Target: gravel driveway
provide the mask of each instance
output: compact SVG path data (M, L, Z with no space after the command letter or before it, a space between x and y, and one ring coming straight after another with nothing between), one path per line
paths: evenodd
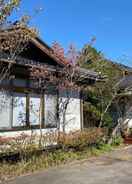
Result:
M98 158L94 158L63 166L56 168L50 169L46 171L41 172L26 176L22 176L15 179L8 183L11 184L132 184L132 147L128 147L126 148L120 149L104 155Z

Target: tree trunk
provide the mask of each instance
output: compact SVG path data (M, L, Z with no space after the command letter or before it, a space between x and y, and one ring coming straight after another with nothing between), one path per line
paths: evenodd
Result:
M108 141L108 144L112 144L112 141L115 136L116 138L117 133L121 127L121 123L120 120L113 130L110 137Z

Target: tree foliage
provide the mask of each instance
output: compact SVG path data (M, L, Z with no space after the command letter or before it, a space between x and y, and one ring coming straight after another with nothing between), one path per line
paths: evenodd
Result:
M66 54L67 59L69 62L71 64L75 66L77 63L78 57L79 59L80 53L79 52L73 44L70 44L68 50Z
M88 89L86 96L87 101L89 101L89 103L85 103L84 108L85 114L90 116L86 118L88 122L86 123L90 124L91 119L92 115L94 120L95 118L98 124L99 123L99 119L101 119L101 115L105 110L107 107L107 111L104 114L101 121L101 125L110 127L111 125L112 127L112 118L110 112L109 114L109 109L114 98L116 94L114 93L118 92L118 85L117 85L124 75L124 68L120 67L118 64L106 59L101 52L96 49L90 45L88 44L89 45L85 45L78 60L78 61L82 67L93 70L100 73L102 76L106 76L106 80L105 78L103 82L97 82L93 87ZM92 110L91 112L91 108L92 106ZM95 116L96 113L96 118Z
M4 24L7 19L11 14L13 10L19 6L21 0L0 0L0 25Z

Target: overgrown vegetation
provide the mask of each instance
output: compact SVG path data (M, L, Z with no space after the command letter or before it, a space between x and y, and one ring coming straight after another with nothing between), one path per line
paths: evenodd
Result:
M16 158L12 160L8 159L8 161L0 162L0 179L3 181L7 179L9 177L17 176L37 171L38 170L44 169L62 164L69 163L73 161L84 159L87 159L92 156L97 156L103 153L111 151L115 145L120 145L121 142L115 140L112 145L108 145L104 142L106 142L106 131L99 129L91 129L86 131L67 134L60 134L59 141L59 143L60 147L55 149L48 150L48 149L44 150L42 149L38 151L39 150L35 148L37 147L30 143L30 147L27 146L23 152L21 148L23 148L28 144L23 142L26 141L24 142L28 141L26 135L24 140L23 138L21 145L19 141L19 154L21 154L20 160L16 160L17 157L13 157ZM13 152L14 150L16 151L14 147Z
M6 162L1 164L0 165L0 177L3 178L7 179L7 177L20 176L18 175L26 174L37 171L38 170L45 169L50 167L57 166L61 164L64 164L69 163L74 161L83 159L87 159L92 156L97 156L105 152L111 151L113 147L112 146L104 145L103 145L98 148L94 147L88 148L86 148L82 151L77 151L75 152L71 150L70 151L58 150L57 150L53 152L46 152L38 156L36 155L31 155L30 159L28 160L23 160L19 162L15 163Z
M124 76L125 72L127 71L127 67L126 67L122 65L118 64L106 59L101 52L97 51L93 46L88 44L89 45L85 45L81 52L81 54L78 60L78 63L83 67L87 69L91 69L95 71L100 73L102 76L106 77L102 82L98 82L91 88L92 87L87 87L87 91L85 95L85 99L86 101L84 104L84 113L85 117L84 118L84 122L86 127L93 126L98 126L102 127L113 128L113 120L110 112L110 108L112 104L117 96L118 90L118 85Z
M103 140L104 144L107 138L107 132L105 129L97 128L89 128L91 129L86 129L82 131L71 132L68 134L61 132L52 132L45 133L41 135L41 143L40 145L39 135L36 135L35 133L31 135L29 135L22 133L21 135L14 137L5 137L7 138L0 137L0 156L3 157L1 156L7 157L11 155L15 155L17 154L21 156L23 159L23 156L30 155L30 153L37 152L38 150L42 150L48 147L49 146L51 147L56 145L60 147L62 149L68 149L72 148L74 150L82 150L86 147L87 147L100 144Z
M77 131L72 133L72 132L68 134L65 134L63 133L59 135L58 143L63 149L67 149L66 150L71 148L72 149L76 151L80 151L84 149L86 147L91 147L95 146L95 147L101 143L103 140L103 143L105 143L107 138L107 131L105 129L97 128L88 128L90 129L85 129L81 131Z

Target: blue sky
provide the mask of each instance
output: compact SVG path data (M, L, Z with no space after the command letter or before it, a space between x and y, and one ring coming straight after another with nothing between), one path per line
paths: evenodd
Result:
M97 40L95 44L95 47L103 52L105 56L113 60L122 62L127 65L132 66L132 8L132 0L22 0L20 11L18 12L19 16L23 14L29 14L33 15L31 22L32 25L37 27L40 33L40 37L50 45L54 41L60 42L63 47L67 48L70 43L73 43L78 49L82 48L84 44L88 43L93 36L95 36ZM40 6L44 10L35 15L35 10L40 8ZM15 13L13 18L17 18Z

